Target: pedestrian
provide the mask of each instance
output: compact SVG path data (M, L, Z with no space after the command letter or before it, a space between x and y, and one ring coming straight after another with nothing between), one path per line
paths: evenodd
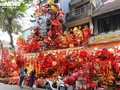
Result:
M33 89L33 86L35 77L36 71L33 69L30 73L30 88Z
M24 70L24 66L22 66L19 72L20 81L19 82L19 87L22 88L23 88L22 84L25 76Z
M24 75L25 73L24 81L24 85L28 85L27 77L28 79L27 69L24 69Z
M24 69L25 74L27 74L27 69Z

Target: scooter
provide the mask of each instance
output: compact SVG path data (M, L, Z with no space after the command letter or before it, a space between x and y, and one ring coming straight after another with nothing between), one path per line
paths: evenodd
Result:
M46 90L67 90L67 84L66 86L62 80L62 77L60 76L58 76L58 85L57 83L50 80L47 80L46 85Z

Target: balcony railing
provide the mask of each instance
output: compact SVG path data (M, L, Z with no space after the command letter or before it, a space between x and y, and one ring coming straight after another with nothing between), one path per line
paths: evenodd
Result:
M85 3L90 2L90 0L70 0L72 1L68 4L70 5L74 5L78 3L80 4L78 5L81 5Z
M88 5L85 5L82 7L70 12L66 14L66 21L67 23L73 21L86 17L90 15L91 15L92 11L92 9L91 4L86 4Z

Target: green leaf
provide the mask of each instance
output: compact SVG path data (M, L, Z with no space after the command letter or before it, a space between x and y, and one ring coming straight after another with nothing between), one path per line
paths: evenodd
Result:
M7 11L6 9L7 12L12 14L13 12L13 8L11 7L7 7Z
M20 32L22 30L22 26L18 23L20 22L15 21L19 18L24 17L24 14L27 9L27 7L26 2L22 1L24 2L21 2L20 6L14 7L11 6L7 7L0 7L0 27L1 29L0 30L7 31L11 32L16 33ZM6 0L0 0L0 2L5 2ZM7 20L8 23L6 23ZM9 1L11 0L8 0ZM10 22L12 23L9 23Z

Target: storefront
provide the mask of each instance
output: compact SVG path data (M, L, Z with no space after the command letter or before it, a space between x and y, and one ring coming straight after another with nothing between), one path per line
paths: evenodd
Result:
M104 4L97 10L98 11L93 12L92 16L93 20L94 28L95 29L94 34L97 35L103 33L108 33L108 32L120 30L120 4L119 0L115 0L111 2L106 1L108 2Z

